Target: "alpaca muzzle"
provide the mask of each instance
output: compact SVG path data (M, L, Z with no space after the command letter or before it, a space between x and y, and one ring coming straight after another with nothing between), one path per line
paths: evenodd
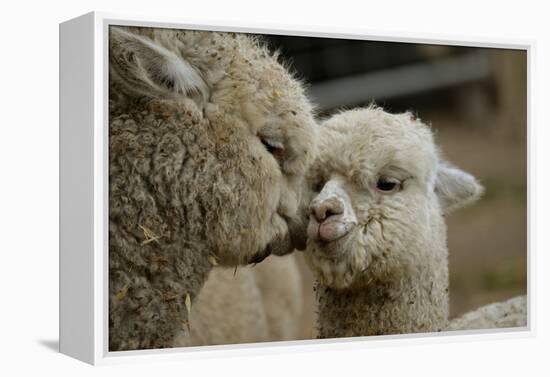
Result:
M307 234L309 238L317 241L330 242L340 239L349 233L356 224L355 217L352 210L338 197L334 195L327 196L322 193L312 202L310 209L310 218L307 230Z
M294 250L293 244L291 240L290 234L287 233L283 236L278 236L265 247L265 249L259 252L252 256L248 261L249 264L256 264L262 262L266 258L272 254L274 255L281 256L288 254Z

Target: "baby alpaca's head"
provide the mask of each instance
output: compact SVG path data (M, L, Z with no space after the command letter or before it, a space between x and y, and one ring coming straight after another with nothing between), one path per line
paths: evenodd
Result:
M310 174L317 195L312 202L308 231L307 257L321 284L335 288L366 285L373 281L383 283L409 276L411 272L427 276L423 272L431 263L447 267L446 230L443 215L479 197L483 189L471 175L450 166L440 159L430 129L410 114L389 114L379 108L369 107L340 113L325 121L320 128L320 152Z

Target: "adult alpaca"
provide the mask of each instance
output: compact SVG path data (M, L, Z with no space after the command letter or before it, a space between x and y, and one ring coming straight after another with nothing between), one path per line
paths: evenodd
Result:
M110 351L171 347L177 334L188 331L190 309L213 264L234 265L258 262L271 253L284 254L304 245L305 222L300 209L302 178L315 153L314 123L311 108L302 87L258 40L243 34L121 27L112 27L110 31L110 144L109 313L109 347Z

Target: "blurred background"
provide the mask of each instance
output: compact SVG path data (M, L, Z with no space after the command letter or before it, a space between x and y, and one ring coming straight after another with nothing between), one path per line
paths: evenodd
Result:
M480 201L449 216L447 222L449 230L451 317L486 304L527 292L527 54L520 50L477 48L423 44L366 41L304 37L264 36L271 49L278 49L291 70L308 85L309 96L318 105L319 115L326 116L340 109L366 105L373 102L391 112L411 111L432 127L437 141L448 160L477 177L487 190ZM304 267L305 282L304 289L309 305L313 306L312 277L308 269Z

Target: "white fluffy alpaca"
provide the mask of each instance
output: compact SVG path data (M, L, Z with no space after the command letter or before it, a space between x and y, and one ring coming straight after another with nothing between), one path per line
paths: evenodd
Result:
M318 194L312 202L308 234L307 256L319 282L317 289L319 308L318 324L320 337L335 337L440 331L448 328L448 256L444 216L451 211L477 199L482 192L482 188L472 176L442 161L429 128L409 113L394 115L373 107L339 113L320 126L320 154L311 172Z
M306 329L301 328L301 320L305 313L301 273L298 266L295 253L282 257L270 257L254 267L242 267L238 269L219 267L213 269L193 305L190 317L190 337L182 332L177 337L174 346L196 346L307 339L309 334Z
M499 302L490 304L469 312L461 316L450 321L448 328L450 330L471 330L497 328L527 327L527 296L518 296L503 302Z

